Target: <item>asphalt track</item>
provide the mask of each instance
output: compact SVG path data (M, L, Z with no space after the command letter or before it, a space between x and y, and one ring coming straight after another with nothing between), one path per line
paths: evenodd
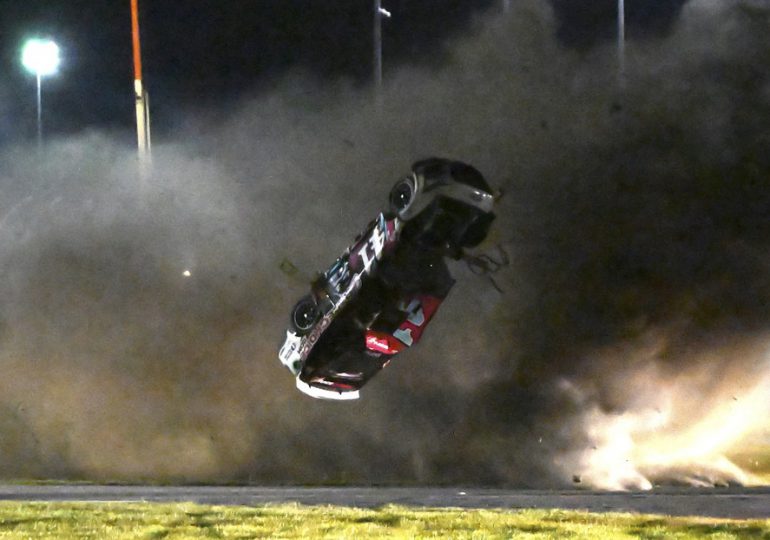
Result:
M0 485L0 500L13 501L75 501L92 502L101 501L194 502L203 504L252 506L273 503L295 502L308 505L337 505L370 508L393 504L415 507L501 508L508 509L553 508L584 510L595 512L626 512L689 516L704 516L741 519L750 518L770 518L770 487L756 488L664 488L640 492L602 492L579 490L519 490L464 488L394 487L314 487L200 486L148 486L59 484L53 485L8 485Z

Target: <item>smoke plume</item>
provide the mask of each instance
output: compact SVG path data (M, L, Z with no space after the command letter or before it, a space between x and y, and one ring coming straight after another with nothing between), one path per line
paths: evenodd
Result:
M42 155L33 146L5 149L0 164L0 472L3 476L122 480L294 483L460 483L531 486L587 485L602 488L646 488L657 483L751 483L754 479L724 456L748 435L768 429L764 415L770 396L770 208L768 8L764 3L690 1L668 37L628 43L625 84L619 82L614 47L567 50L554 39L554 17L543 2L519 1L505 14L489 12L430 69L405 66L387 73L379 106L368 89L293 74L218 118L192 113L174 140L155 145L151 175L138 175L134 153L97 132L49 142ZM492 277L476 275L461 262L451 264L458 282L418 347L401 355L363 390L361 401L350 404L318 402L299 394L276 356L291 305L307 289L306 276L327 266L386 203L388 190L413 161L433 154L468 161L504 192L492 237L480 250L506 253L510 263ZM302 270L295 276L280 270L286 260Z

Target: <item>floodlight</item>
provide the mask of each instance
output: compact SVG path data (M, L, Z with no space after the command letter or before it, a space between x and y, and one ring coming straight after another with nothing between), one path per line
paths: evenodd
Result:
M38 76L45 76L55 74L60 64L59 48L53 41L46 39L30 39L24 46L22 52L22 63L27 70Z

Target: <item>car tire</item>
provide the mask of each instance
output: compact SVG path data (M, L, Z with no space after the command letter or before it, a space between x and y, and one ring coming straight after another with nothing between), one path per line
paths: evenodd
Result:
M307 333L313 328L319 317L319 310L315 301L311 295L308 295L299 300L295 305L291 312L291 324L295 331L299 335L303 335Z
M453 162L450 166L450 172L451 176L455 181L484 191L488 193L492 193L491 188L484 177L475 167L459 162Z
M403 219L416 199L416 185L414 179L410 177L406 177L396 183L391 190L389 198L390 207L390 211L394 214Z
M465 228L458 240L459 245L463 248L472 248L477 246L487 238L492 223L495 218L494 214L475 211L472 218L466 222Z

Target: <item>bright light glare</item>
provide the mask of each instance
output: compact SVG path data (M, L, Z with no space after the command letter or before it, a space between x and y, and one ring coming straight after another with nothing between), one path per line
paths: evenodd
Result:
M22 63L27 70L36 75L43 76L54 74L57 70L60 62L59 52L59 48L53 41L45 39L32 39L25 43L22 52Z

